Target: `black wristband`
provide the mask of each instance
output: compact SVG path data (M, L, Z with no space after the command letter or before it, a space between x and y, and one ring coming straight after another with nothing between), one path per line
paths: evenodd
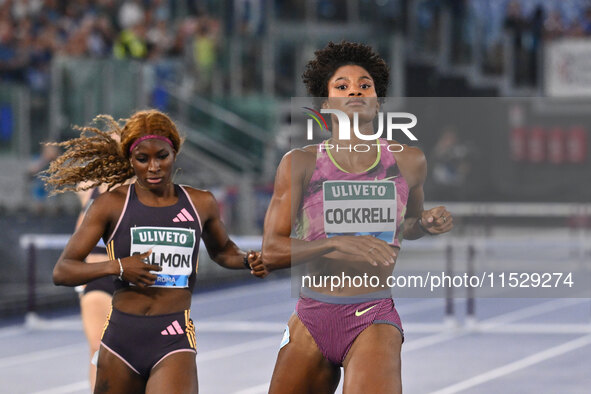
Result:
M250 270L252 269L249 263L248 258L249 254L248 253L244 256L243 261L243 263L246 268Z
M434 235L434 234L427 230L422 223L422 217L417 220L417 222L418 226L423 233L430 235Z

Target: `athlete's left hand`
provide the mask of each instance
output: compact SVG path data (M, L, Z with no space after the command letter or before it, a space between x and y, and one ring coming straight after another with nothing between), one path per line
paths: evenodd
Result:
M251 268L251 274L259 278L265 278L269 273L265 267L262 260L262 255L260 251L250 251L248 254L248 261Z
M422 226L428 233L433 235L445 233L450 231L453 227L453 217L451 213L443 206L439 206L428 210L425 210L421 213L420 222Z

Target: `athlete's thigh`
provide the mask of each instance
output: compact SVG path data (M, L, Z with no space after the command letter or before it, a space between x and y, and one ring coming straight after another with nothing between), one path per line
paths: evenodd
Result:
M373 324L367 328L356 338L343 363L345 371L343 390L343 394L360 394L364 393L383 394L401 393L401 364L400 355L402 340L402 335L396 327L388 324Z
M105 348L101 345L99 353L97 369L97 375L94 392L96 394L101 394L105 393L114 394L122 394L143 393L145 389L145 382L143 378L128 367L121 359Z
M91 349L94 351L99 350L101 335L104 329L106 319L111 307L111 297L108 293L101 291L92 291L83 295L80 300L82 323L83 323L84 331Z
M198 394L198 386L196 360L195 352L191 351L181 351L170 355L161 360L152 370L146 386L146 394L157 394L161 393L174 394Z
M340 380L340 367L329 362L320 351L311 335L299 318L294 314L290 319L288 323L290 334L290 341L280 349L271 381L269 394L315 394L334 393Z

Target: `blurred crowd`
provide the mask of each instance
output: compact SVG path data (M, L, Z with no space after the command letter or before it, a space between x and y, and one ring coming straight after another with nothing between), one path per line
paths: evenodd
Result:
M193 68L201 68L205 74L215 64L217 42L221 22L208 14L201 2L186 0L180 1L156 0L0 0L0 81L26 82L33 91L44 91L48 88L50 61L56 55L80 57L103 58L107 57L155 60L165 57L183 56ZM179 18L173 17L181 6L184 16Z
M494 24L488 28L492 35L498 34L507 26L518 27L527 30L537 30L543 38L556 38L566 36L583 37L591 34L591 2L587 0L468 0L473 3L475 16L482 22Z
M505 39L509 39L514 65L514 81L516 85L535 85L538 81L538 62L542 45L546 41L567 37L585 37L591 35L591 1L587 0L418 0L416 4L414 26L417 31L418 45L430 51L436 51L441 43L440 26L444 10L451 17L451 54L453 63L469 63L474 56L475 46L481 52L482 70L485 74L504 74L504 51L507 47Z
M311 17L321 23L328 20L342 22L353 18L341 0L317 0L313 2L290 0L275 0L271 2L259 0L105 0L0 0L0 81L26 82L34 92L44 92L48 89L50 60L56 55L97 58L113 57L121 59L131 58L151 61L171 57L182 57L189 71L200 75L202 80L208 80L219 56L220 42L224 35L236 33L256 36L266 33L265 19L266 9L272 3L275 17L281 20L305 20ZM496 73L501 72L502 37L506 31L512 35L516 61L533 64L536 52L542 40L566 36L586 36L591 34L591 3L584 0L358 0L359 15L352 19L362 22L382 20L381 32L387 31L384 26L396 26L406 32L407 15L415 8L416 19L410 22L423 32L435 40L438 36L438 15L445 6L451 11L453 31L452 48L455 60L465 58L475 34L484 49L485 71ZM224 12L210 12L213 7Z
M549 1L535 3L525 0L510 0L506 6L503 24L503 28L510 38L513 55L513 81L515 85L535 86L539 84L539 68L540 54L542 42L567 37L577 38L591 35L591 5L589 1L563 1L559 2Z

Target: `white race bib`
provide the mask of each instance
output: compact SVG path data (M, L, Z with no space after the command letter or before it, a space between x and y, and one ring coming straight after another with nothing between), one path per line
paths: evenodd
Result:
M148 263L162 266L162 271L154 272L157 276L156 283L151 287L178 287L185 288L189 285L188 281L192 271L192 260L194 247L196 242L194 229L162 227L134 227L130 229L131 233L131 240L130 255L140 254L152 249L152 253L148 258Z
M393 242L397 226L396 222L397 210L396 190L395 183L391 181L324 181L323 186L323 202L324 226L327 237L339 235L372 235L389 243Z

